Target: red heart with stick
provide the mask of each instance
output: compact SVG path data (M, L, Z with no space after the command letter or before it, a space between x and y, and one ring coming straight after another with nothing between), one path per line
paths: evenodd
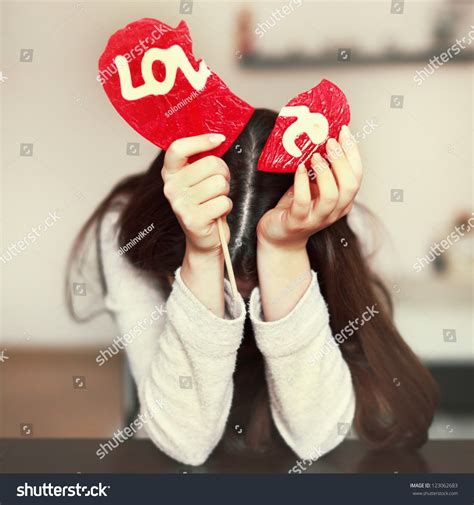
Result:
M202 59L196 59L192 53L192 40L186 23L182 20L175 29L155 19L142 19L129 24L112 35L99 61L99 80L102 84L108 97L121 116L141 135L162 149L167 149L175 139L207 133L223 133L227 139L215 149L195 158L211 154L220 156L228 149L241 132L253 113L253 107L234 95L220 78L210 70Z

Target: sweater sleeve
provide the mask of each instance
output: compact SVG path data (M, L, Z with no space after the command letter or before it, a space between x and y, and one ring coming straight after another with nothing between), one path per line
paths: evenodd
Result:
M140 419L146 431L157 447L175 459L187 464L198 465L204 462L222 437L231 404L233 392L233 379L237 350L241 342L245 317L245 305L241 296L236 302L232 301L228 281L225 286L226 318L219 318L203 305L186 286L177 269L171 293L167 299L157 283L132 266L119 250L116 226L119 213L111 211L103 217L100 238L103 271L107 287L106 307L114 313L137 387L140 404Z
M282 319L270 322L263 321L260 294L258 288L253 289L250 300L250 315L257 344L264 357L266 366L266 375L270 398L272 415L279 431L283 438L299 457L315 460L335 447L344 439L351 426L355 409L355 397L349 368L332 336L326 304L320 292L316 274L312 271L312 279L309 287L293 310Z

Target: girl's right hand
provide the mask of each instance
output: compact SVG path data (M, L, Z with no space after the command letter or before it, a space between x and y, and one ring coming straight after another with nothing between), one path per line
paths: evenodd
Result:
M205 134L197 136L179 139L173 142L169 147L166 153L161 174L164 182L164 194L171 206L186 236L187 248L200 253L216 252L221 250L216 220L220 217L226 216L232 210L232 202L228 196L230 185L230 172L225 162L220 158L213 156L207 156L189 164L187 159L193 155L214 149L226 139L222 134ZM230 233L227 223L223 222L227 241L229 241Z

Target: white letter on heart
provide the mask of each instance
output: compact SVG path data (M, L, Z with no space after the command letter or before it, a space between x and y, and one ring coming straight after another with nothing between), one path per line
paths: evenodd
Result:
M141 64L141 68L144 84L137 87L133 87L131 77L130 68L127 59L121 55L116 56L114 60L117 67L120 80L121 89L123 98L127 100L136 100L149 95L162 95L166 94L173 88L176 78L177 69L180 68L194 89L200 90L205 86L207 79L211 74L210 70L202 60L198 71L194 70L180 45L174 45L166 49L152 48L147 51L143 57ZM152 68L155 61L160 61L164 63L166 67L166 76L162 82L157 81L153 74Z
M316 145L322 143L327 137L329 130L329 125L325 116L319 113L311 113L307 106L291 106L282 108L279 115L286 117L297 117L297 120L288 127L284 133L282 139L283 148L293 157L300 157L303 153L298 147L295 142L300 134L306 133L312 142Z

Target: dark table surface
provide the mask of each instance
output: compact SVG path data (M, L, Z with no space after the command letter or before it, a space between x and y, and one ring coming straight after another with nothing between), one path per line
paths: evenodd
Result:
M151 441L142 439L131 439L120 445L101 460L96 456L96 452L103 440L81 439L20 439L0 439L0 472L5 473L219 473L285 473L297 463L298 459L289 449L281 448L262 454L244 454L230 453L221 447L217 448L204 465L197 467L186 466L169 458L158 450ZM307 468L306 473L472 473L474 469L474 441L450 440L429 441L420 451L394 450L373 451L368 449L359 441L347 440L330 453L320 459Z

